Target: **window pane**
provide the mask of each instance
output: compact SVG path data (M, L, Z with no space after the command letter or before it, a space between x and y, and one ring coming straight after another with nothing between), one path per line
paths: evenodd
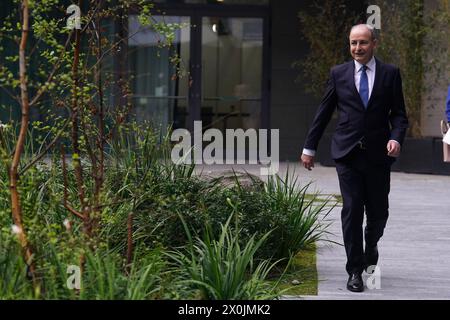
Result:
M260 124L261 95L263 28L263 21L259 18L239 18L204 17L202 25L202 118L204 125L224 130L238 128L259 128Z
M130 72L136 120L140 121L149 120L162 126L162 130L169 125L176 127L186 127L185 120L187 109L188 84L189 82L187 74L189 57L190 35L189 26L176 31L172 49L159 47L159 43L163 40L160 35L149 27L145 27L140 24L136 16L129 16L129 54ZM190 19L186 17L170 16L152 16L158 22L184 24L189 25ZM171 59L175 54L181 58L181 62L178 66L171 63ZM177 76L177 68L180 72Z

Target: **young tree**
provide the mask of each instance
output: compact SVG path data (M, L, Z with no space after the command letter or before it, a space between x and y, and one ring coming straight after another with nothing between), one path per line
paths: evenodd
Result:
M8 171L12 218L30 274L37 288L38 284L33 248L27 235L28 228L20 194L21 178L45 156L59 144L61 148L64 186L64 206L73 216L82 221L85 240L91 248L95 248L98 224L102 208L108 205L108 199L103 199L103 188L105 165L105 143L114 137L114 133L127 117L132 105L128 98L130 92L126 75L123 71L119 82L110 62L121 60L121 67L127 69L125 49L129 35L109 30L113 21L118 20L126 23L121 27L126 29L128 11L138 12L142 23L156 30L168 42L160 41L161 46L170 47L174 32L179 26L167 26L152 19L151 12L152 6L143 0L78 0L77 6L80 10L80 26L66 27L66 9L72 3L62 0L11 0L7 3L10 13L0 26L0 53L5 57L0 62L0 90L7 94L16 105L10 105L11 109L20 108L19 129L13 141L6 141L0 129L2 160ZM27 143L32 144L37 141L29 141L30 116L34 108L45 114L44 121L51 122L51 126L46 126L39 121L32 124L46 131L39 150L24 158L24 149ZM72 172L66 168L64 144L69 145L72 158ZM77 197L72 197L68 190L73 179L75 183ZM116 100L106 97L105 92L118 94L125 98ZM132 243L128 243L127 258L131 259ZM128 227L131 240L132 228L132 215ZM15 72L17 65L19 70L18 80ZM8 47L12 54L5 54ZM119 101L119 105L114 105L114 101ZM11 119L13 126L17 123Z

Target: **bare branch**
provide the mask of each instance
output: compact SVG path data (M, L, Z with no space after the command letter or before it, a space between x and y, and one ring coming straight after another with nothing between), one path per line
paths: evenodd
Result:
M15 95L5 87L1 85L0 84L0 88L3 89L6 93L8 95L13 99L19 103L20 105L20 97Z
M71 37L72 33L68 36L68 37L65 44L64 49L59 58L58 62L54 67L46 81L45 84L49 83L53 78L56 72L59 68L61 65L63 59L62 59L65 53L70 42ZM30 103L30 107L34 105L47 90L47 86L45 85L40 88L35 96L31 101Z
M84 217L82 213L81 215L81 213L77 211L68 204L66 203L64 203L64 207L70 212L79 218L83 220L84 220Z
M56 72L59 68L61 65L63 59L62 59L66 51L73 33L73 30L69 35L64 46L64 49L59 58L58 62L50 73L49 77L45 83L49 83L53 78ZM43 85L38 91L35 97L31 100L30 105L30 107L34 105L47 90L47 86ZM100 7L100 4L98 4L93 13L84 27L80 32L81 33L85 32L85 31Z
M50 149L59 139L62 133L64 133L66 128L67 128L70 119L67 119L64 125L60 130L55 137L47 146L44 150L29 163L19 172L19 176L20 176L24 173L31 167L45 156L45 155Z

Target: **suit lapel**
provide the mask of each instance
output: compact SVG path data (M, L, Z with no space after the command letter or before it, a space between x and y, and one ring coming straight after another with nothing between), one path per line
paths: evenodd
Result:
M356 87L355 82L355 64L354 60L353 60L349 62L349 65L347 69L346 79L349 87L355 97L355 99L360 102L359 103L360 107L365 110L365 108L362 100Z
M372 102L374 95L379 89L380 91L381 83L381 68L382 70L381 64L382 64L376 57L375 59L376 63L375 72L375 77L373 86L371 94L368 102L367 109L371 106L371 102Z

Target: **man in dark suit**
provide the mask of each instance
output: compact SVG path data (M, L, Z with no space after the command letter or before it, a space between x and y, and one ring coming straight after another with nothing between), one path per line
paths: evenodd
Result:
M309 170L314 166L314 156L320 139L336 108L338 112L338 122L332 139L331 156L335 160L343 202L341 217L344 242L347 258L346 269L349 275L346 289L356 292L363 292L364 286L361 275L364 269L377 264L378 258L377 242L382 236L388 217L388 196L390 189L390 175L391 165L399 155L408 125L402 89L402 84L399 69L393 65L385 64L374 57L374 50L378 44L373 28L369 25L361 24L353 27L349 35L350 51L354 60L332 68L324 95L306 139L301 160L305 168ZM366 226L364 230L365 247L363 248L363 226L364 210L366 214Z

